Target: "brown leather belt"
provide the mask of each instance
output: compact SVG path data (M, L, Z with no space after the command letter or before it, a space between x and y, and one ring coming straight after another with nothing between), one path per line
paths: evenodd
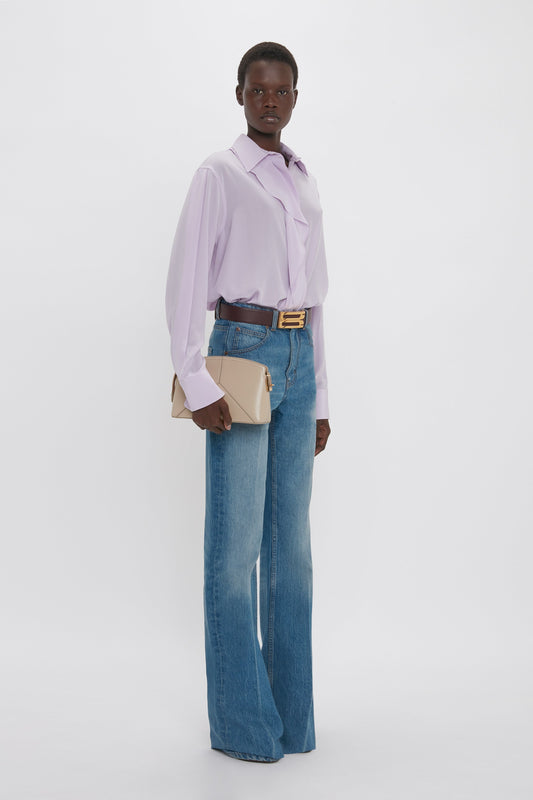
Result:
M276 327L279 329L296 329L303 328L309 323L310 317L310 309L305 309L293 311L278 311L269 308L259 309L238 306L221 301L218 305L218 318L226 320L252 324L258 324L272 327L274 319L274 315L277 314L277 322Z

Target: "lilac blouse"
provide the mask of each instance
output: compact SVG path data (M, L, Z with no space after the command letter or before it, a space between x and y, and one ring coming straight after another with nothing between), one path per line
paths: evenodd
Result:
M283 143L280 147L290 160L287 168L283 154L263 149L245 134L241 134L229 149L212 154L196 170L181 212L173 243L166 287L166 316L171 339L171 355L174 368L186 395L186 405L191 410L197 410L219 399L223 393L207 372L201 351L204 343L206 309L213 310L220 296L229 302L243 302L285 310L311 307L311 325L313 336L317 391L316 418L329 418L325 361L322 306L328 285L321 207L315 178L308 172L302 160Z

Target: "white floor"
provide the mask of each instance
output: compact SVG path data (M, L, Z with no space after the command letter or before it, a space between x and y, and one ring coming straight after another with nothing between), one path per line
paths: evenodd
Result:
M142 643L130 647L73 643L67 655L52 646L12 649L2 682L6 694L1 711L1 800L242 800L253 798L358 798L370 800L528 800L533 797L531 758L533 739L532 708L528 669L511 666L434 668L362 663L343 668L328 661L328 653L317 656L315 674L317 749L313 753L289 755L275 764L252 764L231 759L209 748L202 654L200 647L181 654L167 643Z

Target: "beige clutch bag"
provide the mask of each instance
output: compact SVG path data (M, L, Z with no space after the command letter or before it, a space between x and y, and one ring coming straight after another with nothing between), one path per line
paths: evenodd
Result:
M256 424L271 422L270 394L273 385L268 368L264 364L243 358L227 356L206 356L205 361L208 372L223 391L233 422ZM192 412L185 407L185 395L175 373L174 374L171 393L172 407L172 417L183 419L192 419Z

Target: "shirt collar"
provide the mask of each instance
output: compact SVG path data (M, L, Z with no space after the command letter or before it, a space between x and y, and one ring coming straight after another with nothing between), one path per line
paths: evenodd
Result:
M280 155L277 151L271 151L263 149L246 134L241 134L235 141L230 148L240 160L248 172L252 171L257 164L265 158ZM290 161L294 161L300 169L308 176L308 173L304 163L294 152L294 151L285 144L281 142L281 150L283 154L287 155Z

